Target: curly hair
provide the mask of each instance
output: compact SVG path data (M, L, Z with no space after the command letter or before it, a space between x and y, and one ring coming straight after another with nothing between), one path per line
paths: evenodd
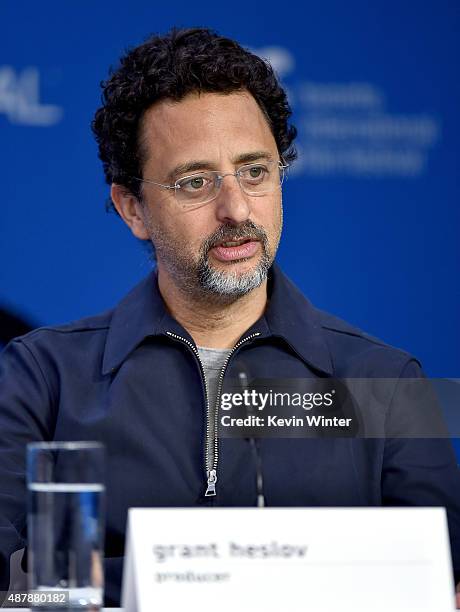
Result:
M236 41L220 36L208 28L174 29L163 36L152 36L142 44L128 51L121 59L119 67L110 73L108 80L102 83L102 105L96 112L91 126L99 147L99 156L102 161L106 182L123 185L141 201L141 184L131 177L141 177L146 154L140 145L139 131L144 112L155 103L164 99L181 100L190 93L230 93L241 90L250 92L266 117L280 154L288 164L297 157L293 142L297 133L294 126L287 124L291 113L285 92L279 83L270 64L242 47Z

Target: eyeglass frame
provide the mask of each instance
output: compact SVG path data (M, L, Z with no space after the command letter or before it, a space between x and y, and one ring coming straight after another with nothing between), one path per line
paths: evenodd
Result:
M177 190L181 189L181 186L177 184L179 181L183 181L187 179L191 179L204 173L211 173L216 176L216 180L218 180L218 186L215 194L211 199L196 203L196 206L200 206L208 203L214 200L219 195L223 180L227 176L234 176L238 183L242 192L253 197L259 197L273 192L269 191L257 193L249 193L245 191L240 182L240 173L243 168L261 165L261 163L253 162L251 163L243 164L234 172L219 174L219 171L209 170L194 173L177 179L173 185L168 185L157 182L150 179L143 179L132 176L131 178L140 182L151 184L170 190L174 190L175 199L178 204L182 206L178 201L177 194ZM283 171L279 183L280 188L286 175L285 170L289 169L289 164L278 159L277 165L278 169ZM273 159L265 163L276 163Z

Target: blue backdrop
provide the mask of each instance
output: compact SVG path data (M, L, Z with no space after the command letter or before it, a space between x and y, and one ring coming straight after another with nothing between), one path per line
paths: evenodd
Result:
M100 98L99 84L125 48L141 42L149 33L168 30L171 26L209 25L271 59L289 92L299 133L300 156L285 185L285 231L278 261L315 304L418 356L431 376L458 377L460 329L458 165L460 86L458 75L460 11L457 0L439 0L435 2L334 0L303 4L186 2L82 2L2 3L0 11L0 159L1 189L0 240L0 303L40 324L63 322L108 308L149 270L146 254L117 217L104 212L107 191L89 125Z

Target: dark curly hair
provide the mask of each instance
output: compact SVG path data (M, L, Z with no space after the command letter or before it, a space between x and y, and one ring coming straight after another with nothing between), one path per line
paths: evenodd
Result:
M108 80L101 83L103 104L96 112L91 126L99 147L99 156L103 163L106 182L121 184L141 200L141 184L131 177L142 177L142 168L145 161L145 153L140 145L139 128L143 114L153 103L166 99L179 101L192 92L207 92L230 93L241 90L247 90L253 95L267 119L276 142L280 154L286 162L291 163L296 157L296 151L292 143L296 135L296 128L288 123L291 112L286 95L279 83L270 64L242 47L234 41L205 28L173 29L164 36L152 36L142 44L127 52L121 59L119 67L110 73Z

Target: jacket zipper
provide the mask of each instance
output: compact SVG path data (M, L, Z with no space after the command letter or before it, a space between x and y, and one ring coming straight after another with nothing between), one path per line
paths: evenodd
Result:
M185 338L172 332L166 331L167 335L186 344L193 352L197 358L200 368L202 379L204 382L206 409L206 428L205 451L205 462L207 481L205 496L216 496L217 471L219 454L218 423L218 408L220 401L220 397L222 390L224 376L230 359L236 350L244 343L260 335L260 332L256 332L240 340L231 350L226 359L219 375L214 416L214 436L213 445L214 449L212 465L209 456L211 420L208 387L203 365L197 347L191 342Z

